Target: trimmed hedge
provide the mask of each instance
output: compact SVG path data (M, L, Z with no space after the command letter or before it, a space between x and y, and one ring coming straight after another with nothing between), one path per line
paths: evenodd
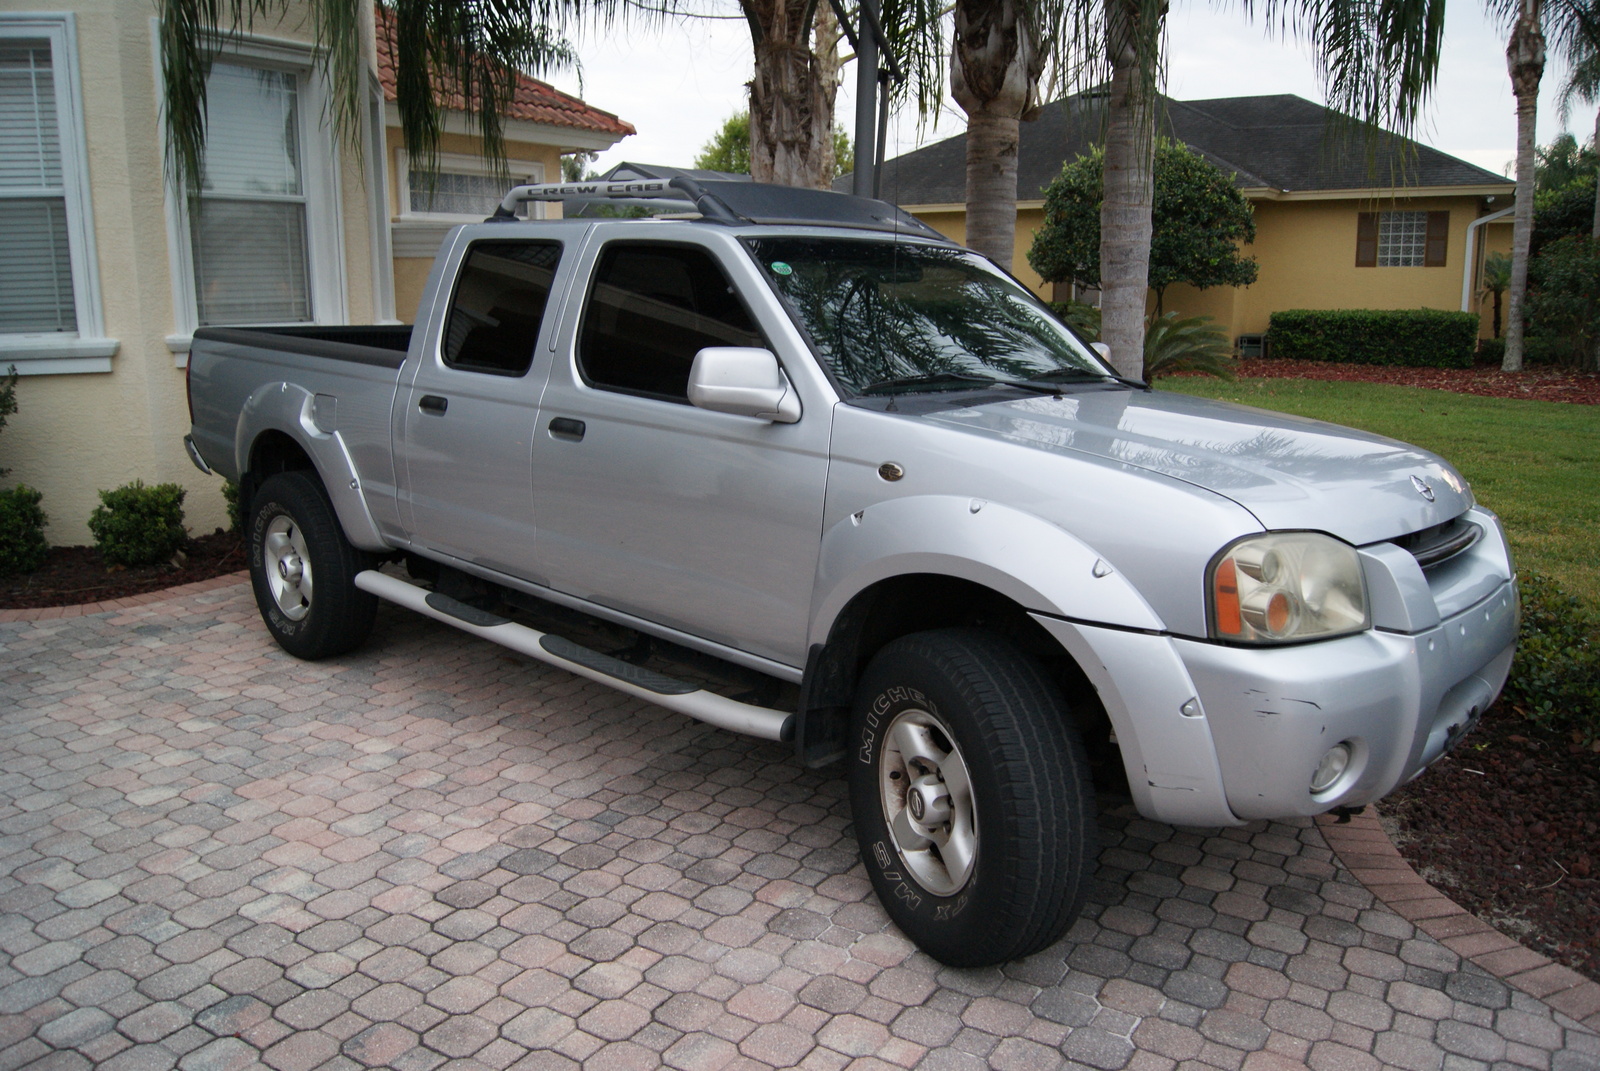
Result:
M179 484L167 483L147 487L140 480L113 490L99 492L102 505L93 509L88 524L102 558L108 564L131 566L153 564L170 560L186 541L182 504L186 492Z
M1363 364L1421 367L1471 368L1479 330L1479 317L1473 313L1426 309L1393 310L1290 310L1271 313L1267 349L1273 358Z

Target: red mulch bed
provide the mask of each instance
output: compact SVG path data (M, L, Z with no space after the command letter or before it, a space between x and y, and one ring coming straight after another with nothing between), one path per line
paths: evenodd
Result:
M1600 982L1600 757L1556 736L1538 731L1498 703L1460 749L1381 805L1407 859L1458 903L1523 943ZM0 580L0 608L44 607L108 600L208 578L241 569L246 561L238 538L220 531L191 541L186 565L108 571L91 547L54 548L45 567L30 576ZM1237 363L1239 376L1379 382L1507 398L1600 405L1600 374L1537 368L1511 375L1495 368L1421 369L1252 358Z
M1600 982L1600 755L1557 735L1537 730L1501 702L1489 711L1476 731L1419 779L1379 804L1404 857L1428 880L1462 906L1521 943Z
M1483 366L1465 369L1409 368L1387 366L1353 365L1298 360L1246 359L1235 363L1236 372L1242 378L1295 378L1341 381L1377 382L1494 397L1564 402L1593 405L1600 404L1600 373L1569 371L1545 367L1531 367L1520 373L1505 373L1494 367Z
M93 547L78 546L50 548L45 564L33 573L0 578L0 609L20 609L83 604L117 599L207 579L244 568L246 563L241 538L218 529L214 534L189 539L184 552L186 559L181 566L169 563L136 567L107 567Z

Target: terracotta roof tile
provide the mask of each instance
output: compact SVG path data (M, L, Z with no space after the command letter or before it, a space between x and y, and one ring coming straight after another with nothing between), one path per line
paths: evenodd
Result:
M623 137L636 133L634 126L611 113L600 110L543 82L526 75L519 75L516 91L507 118ZM379 78L386 102L397 100L394 56L390 35L385 32L385 17L380 11L377 38L377 61ZM462 97L457 91L440 93L442 105L453 110L464 110Z

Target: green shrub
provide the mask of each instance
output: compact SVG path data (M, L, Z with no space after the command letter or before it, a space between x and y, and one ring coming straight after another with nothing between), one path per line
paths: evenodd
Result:
M1271 313L1268 335L1269 353L1275 358L1362 364L1457 368L1471 367L1480 328L1477 314L1428 309L1402 309L1398 310L1290 310Z
M15 386L18 376L17 368L14 364L9 367L8 375L0 379L0 429L4 428L8 416L16 412ZM6 476L10 470L6 468L0 467L0 478Z
M1505 699L1515 711L1544 728L1573 735L1579 742L1591 745L1600 740L1600 612L1568 593L1542 574L1521 572L1522 623L1518 646L1505 690Z
M243 530L243 519L241 511L240 494L239 486L231 480L225 480L221 489L224 500L229 521L229 527L228 531L232 534L240 534Z
M1563 237L1547 246L1529 265L1529 327L1533 335L1550 342L1555 364L1588 370L1594 366L1595 341L1600 335L1600 240L1586 235Z
M1476 363L1498 367L1503 364L1505 347L1505 338L1494 338L1492 339L1479 339L1476 354Z
M183 522L184 489L175 483L147 486L137 482L99 493L102 504L92 512L88 524L103 560L107 563L134 566L168 561L181 548L186 538Z
M1234 379L1232 346L1226 335L1206 316L1181 318L1177 312L1169 312L1147 323L1142 379L1147 383L1163 376L1184 372L1201 373L1230 381ZM1059 302L1049 304L1056 316L1088 341L1099 341L1101 329L1100 308L1077 302Z
M24 484L14 488L0 491L0 576L32 571L42 564L46 556L47 547L43 530L48 518L40 506L42 493Z

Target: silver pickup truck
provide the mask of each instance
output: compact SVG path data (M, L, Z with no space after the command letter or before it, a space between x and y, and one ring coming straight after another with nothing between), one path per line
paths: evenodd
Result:
M800 763L844 761L864 867L895 923L933 957L959 966L1003 962L1058 940L1080 908L1095 862L1095 779L1126 792L1149 819L1210 827L1359 807L1401 786L1457 742L1502 688L1519 620L1515 577L1501 526L1446 461L1403 443L1318 422L1161 392L1122 379L1007 274L883 202L743 183L666 182L517 188L491 221L454 230L437 258L414 328L206 329L196 333L189 366L193 461L241 485L254 589L267 630L291 654L323 659L363 643L381 598L717 727L792 744ZM676 199L698 218L517 220L519 203L575 196L661 203Z

